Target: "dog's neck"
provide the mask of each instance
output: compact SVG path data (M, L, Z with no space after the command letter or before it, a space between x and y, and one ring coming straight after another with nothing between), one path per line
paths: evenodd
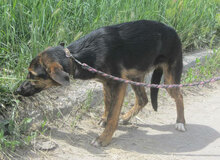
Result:
M73 65L74 61L73 63L74 60L71 54L69 49L68 48L64 48L65 54L65 55L68 59L69 62L67 63L69 64L68 67L68 71L70 75L73 75L74 69L74 63Z

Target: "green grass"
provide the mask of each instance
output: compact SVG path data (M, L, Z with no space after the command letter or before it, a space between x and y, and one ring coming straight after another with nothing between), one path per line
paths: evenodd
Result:
M11 107L12 111L17 105L18 101L13 94L14 90L21 81L25 78L27 71L27 67L31 59L43 50L49 46L56 46L60 41L69 43L75 40L93 30L102 26L140 19L147 19L161 21L175 28L182 39L184 50L206 47L210 43L217 47L220 40L220 16L219 12L220 0L168 0L164 1L156 0L82 0L7 0L1 0L0 3L0 114L4 110ZM0 144L3 144L5 137L0 130ZM16 122L12 115L7 118L7 124L11 121ZM13 135L20 134L20 131L14 130ZM10 142L14 142L13 139L5 138ZM15 122L14 128L19 127Z
M202 81L210 79L216 76L220 76L219 74L220 72L220 48L215 50L214 50L212 55L208 58L207 56L204 62L202 62L198 59L197 58L195 67L191 68L188 69L187 73L183 75L183 79L182 82L185 83L189 83L198 81Z
M220 2L216 0L180 0L176 1L172 0L163 1L155 0L142 0L138 1L132 0L126 0L122 1L114 0L109 1L105 0L87 0L83 1L77 0L71 1L73 0L65 1L61 0L57 1L47 0L37 0L33 1L25 0L0 0L0 13L1 17L0 28L0 80L1 84L0 89L6 91L13 91L17 85L25 76L28 64L34 56L47 47L51 45L53 46L62 41L67 43L67 44L91 31L102 26L128 21L142 19L149 19L161 21L175 28L182 39L184 49L203 47L210 43L211 38L216 43L218 39L217 30L220 26L220 16L217 12L219 8Z

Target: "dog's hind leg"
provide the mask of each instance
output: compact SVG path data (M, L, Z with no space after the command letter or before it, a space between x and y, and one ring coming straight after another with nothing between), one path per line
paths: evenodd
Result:
M180 131L185 131L185 125L184 110L183 97L180 91L180 88L168 88L166 89L170 96L174 99L176 103L177 115L176 125L176 129ZM165 65L163 67L164 72L164 76L165 84L180 84L181 75L182 71L182 65L181 61L177 62L172 65L169 66Z
M118 125L119 116L121 111L121 109L125 94L126 90L127 84L122 83L110 82L108 84L108 81L105 85L106 92L108 92L105 94L109 96L105 98L108 98L109 106L105 106L108 107L108 113L106 125L105 129L101 135L93 141L92 142L91 144L95 146L105 146L109 144L112 138L112 136L116 129Z
M136 99L135 98L135 103L133 107L126 113L123 115L122 116L122 122L123 124L127 124L130 119L134 116L138 114L141 109L148 103L148 101L145 89L143 86L138 86L132 85L132 89L134 90ZM144 76L140 77L142 78L132 78L131 80L139 82L143 82L144 80Z

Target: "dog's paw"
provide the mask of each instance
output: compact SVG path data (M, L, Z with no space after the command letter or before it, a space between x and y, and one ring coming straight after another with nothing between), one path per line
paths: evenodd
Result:
M186 131L185 125L182 123L176 123L175 126L176 130L184 132Z
M130 124L129 120L126 120L120 119L118 123L121 125L126 125Z
M121 115L119 121L117 122L121 125L127 125L132 124L128 121L132 118L130 117L128 117L124 115Z
M90 144L96 147L100 147L101 146L101 142L98 141L98 138L95 138Z
M105 128L105 127L107 123L105 120L101 119L98 123L98 125L104 128Z
M98 136L97 138L93 140L90 144L96 147L104 147L108 145L111 141L110 138L108 141L107 139L101 140L100 136L99 138Z

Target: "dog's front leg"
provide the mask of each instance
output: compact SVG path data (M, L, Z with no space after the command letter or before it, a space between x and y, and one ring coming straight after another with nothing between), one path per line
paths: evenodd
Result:
M105 90L105 102L109 102L104 104L110 106L105 106L106 109L108 109L107 121L105 129L101 135L97 138L94 140L93 140L91 144L95 146L107 146L111 141L113 134L115 131L117 127L122 105L124 98L127 85L125 84L113 82L108 82L104 84Z
M109 88L110 90L109 85L107 82L103 82L103 88L104 102L105 106L104 107L104 112L101 118L101 119L98 124L102 127L105 127L107 122L107 119L111 105L112 100L111 100L110 96L111 98L111 93L113 93L109 90Z

